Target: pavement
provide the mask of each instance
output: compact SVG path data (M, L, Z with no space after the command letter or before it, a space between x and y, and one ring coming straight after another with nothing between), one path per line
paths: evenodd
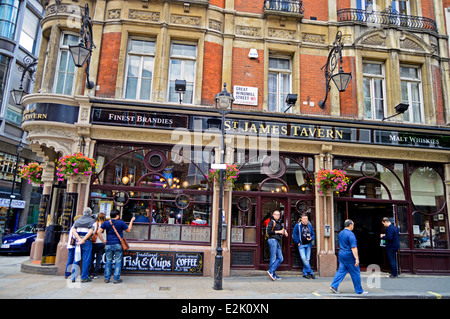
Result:
M283 280L273 282L264 272L235 272L229 277L224 277L222 281L222 290L213 290L213 278L197 276L157 275L121 275L123 282L119 284L109 283L104 283L102 276L87 283L82 283L78 280L73 283L61 276L32 274L21 272L21 264L29 260L28 256L8 256L0 256L0 299L177 299L181 300L200 299L231 299L238 300L273 299L277 300L286 299L450 299L450 276L415 275L403 274L397 279L388 279L386 273L374 272L361 274L363 288L369 293L365 295L356 295L349 275L344 279L339 288L340 294L334 294L328 289L333 278L316 276L316 279L305 279L298 273L290 273L277 272Z

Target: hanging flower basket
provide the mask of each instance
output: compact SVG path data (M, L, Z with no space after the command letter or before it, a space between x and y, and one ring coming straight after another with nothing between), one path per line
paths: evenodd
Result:
M22 178L27 179L29 184L34 183L34 184L38 184L41 186L43 185L42 180L42 175L43 169L41 165L39 163L33 162L22 166L19 172L19 174Z
M327 191L330 190L338 194L347 190L348 182L349 184L349 179L346 175L346 172L342 170L334 169L335 170L319 169L316 179L316 186L319 190L319 194L322 194Z
M95 172L96 162L94 159L86 157L81 153L75 153L59 158L57 165L57 171L58 181L62 181L65 179L72 178L79 175L89 176Z
M227 164L226 167L226 174L224 174L224 182L231 182L233 188L234 188L234 184L239 175L239 170L235 164ZM210 183L215 181L219 181L220 171L215 169L210 169L208 175L206 175L207 178Z

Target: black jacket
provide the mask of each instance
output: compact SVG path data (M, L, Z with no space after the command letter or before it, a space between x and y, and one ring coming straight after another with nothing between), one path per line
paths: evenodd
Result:
M281 234L276 234L275 231L282 230L283 228L283 227L280 220L276 221L273 219L271 219L268 224L267 227L267 234L269 235L269 239L273 238L279 241L281 241Z
M384 238L386 242L386 248L389 249L397 250L400 248L399 241L399 233L398 229L395 225L391 224L386 229L385 237Z

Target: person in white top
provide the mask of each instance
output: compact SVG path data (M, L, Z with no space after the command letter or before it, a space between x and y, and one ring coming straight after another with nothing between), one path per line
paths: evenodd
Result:
M99 213L94 224L94 229L92 241L93 246L92 247L92 262L90 268L90 272L89 277L94 278L98 278L98 274L101 267L101 260L103 255L105 251L105 242L102 241L99 236L96 236L98 231L100 227L106 220L106 215L103 213Z

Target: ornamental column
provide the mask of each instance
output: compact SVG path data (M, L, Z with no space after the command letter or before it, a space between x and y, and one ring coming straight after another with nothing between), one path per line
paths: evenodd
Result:
M333 192L330 191L320 194L316 186L316 194L315 198L317 210L316 211L316 243L318 256L317 257L317 265L319 276L324 277L331 277L335 274L337 266L337 258L335 254L334 235L334 215L333 211L334 207L333 196ZM330 153L332 149L332 145L323 145L320 155L315 155L315 165L316 171L315 175L317 176L318 169L332 169L332 159L333 157Z

